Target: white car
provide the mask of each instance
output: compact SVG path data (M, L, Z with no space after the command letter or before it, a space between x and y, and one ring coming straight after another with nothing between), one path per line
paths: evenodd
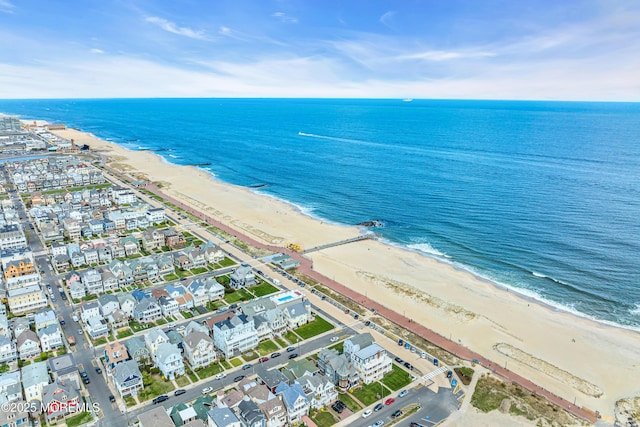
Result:
M372 426L373 427L379 427L383 425L384 423L384 421L383 420L379 420L375 422Z
M202 389L202 395L207 394L213 391L213 387L206 387Z
M402 390L398 395L398 397L403 398L401 397L405 397L408 393L408 390L404 389L406 390Z
M362 413L362 418L366 418L370 416L370 415L374 412L370 409L367 410Z
M226 377L226 374L224 373L218 373L220 374L216 374L215 379L218 380L222 379Z
M331 342L335 342L339 340L340 339L336 336L332 337L330 340Z

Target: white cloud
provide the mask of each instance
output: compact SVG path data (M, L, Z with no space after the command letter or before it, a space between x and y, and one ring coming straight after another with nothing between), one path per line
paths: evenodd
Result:
M491 52L478 51L464 52L451 51L431 50L427 51L398 56L397 59L402 60L415 60L438 61L445 61L458 59L475 58L484 58L497 56L496 54Z
M270 16L278 18L281 22L288 23L298 23L298 19L296 17L290 16L282 12L275 12Z
M13 10L15 7L12 3L7 0L0 0L0 12L9 13L9 14L13 13Z
M147 17L145 21L156 25L162 29L171 33L176 34L195 39L205 40L206 37L203 31L196 30L186 27L178 27L175 23L159 17Z
M92 48L91 50L90 48L90 53L98 54L102 54L106 53L102 50L97 48Z
M395 11L388 11L382 15L379 19L379 23L380 22L385 26L389 28L393 28L391 26L393 17L397 14L396 13Z

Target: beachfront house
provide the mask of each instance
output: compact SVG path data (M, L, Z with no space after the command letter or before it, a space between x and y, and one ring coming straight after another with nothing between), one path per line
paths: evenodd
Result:
M237 267L230 276L230 287L234 289L238 289L255 285L256 282L255 275L252 268L247 264L241 264L241 266Z

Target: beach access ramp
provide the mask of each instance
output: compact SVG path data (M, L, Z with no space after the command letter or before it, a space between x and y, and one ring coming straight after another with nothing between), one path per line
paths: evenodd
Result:
M304 250L300 251L301 254L306 254L308 253L325 249L332 247L370 239L375 239L375 235L371 234L372 235L363 235L339 241L317 246Z

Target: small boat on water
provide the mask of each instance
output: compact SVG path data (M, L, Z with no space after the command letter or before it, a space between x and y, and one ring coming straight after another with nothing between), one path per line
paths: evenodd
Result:
M411 98L405 98L404 97L403 102L411 102L414 100Z

